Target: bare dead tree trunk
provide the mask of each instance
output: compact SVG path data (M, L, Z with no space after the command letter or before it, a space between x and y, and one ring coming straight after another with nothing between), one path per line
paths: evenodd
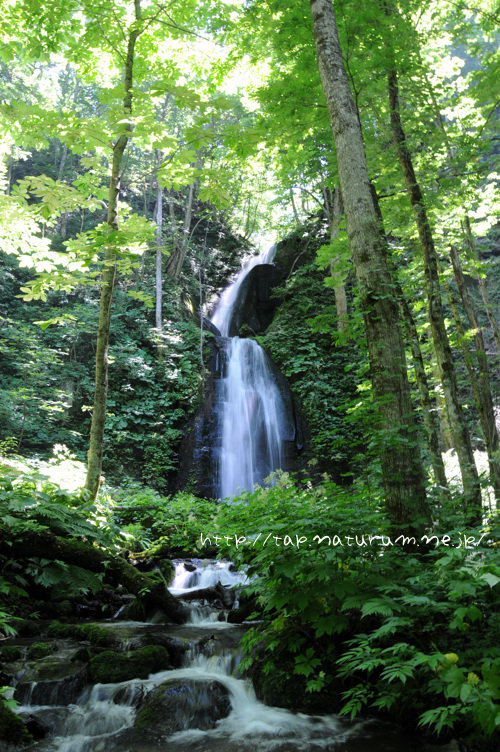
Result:
M395 526L415 526L429 518L416 432L416 423L410 396L410 389L407 377L405 353L396 295L387 264L385 242L381 234L372 197L361 131L340 47L332 0L310 0L314 34L320 74L329 112L335 142L340 183L346 213L347 229L358 285L368 346L374 395L378 403L380 424L386 427L385 439L381 449L381 459L386 505L389 516Z

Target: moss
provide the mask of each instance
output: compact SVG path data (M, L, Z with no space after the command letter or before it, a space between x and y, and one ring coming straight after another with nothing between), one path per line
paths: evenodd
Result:
M144 621L146 618L146 610L143 603L139 598L136 598L128 604L127 604L122 613L120 618L127 620L138 621Z
M50 654L52 648L48 644L44 643L33 643L28 650L28 656L31 658L42 658Z
M3 661L7 662L11 662L16 660L20 658L22 654L22 652L20 648L16 646L12 645L8 645L0 648L0 656Z
M91 679L97 683L115 683L129 680L135 678L145 678L152 673L169 668L171 664L169 652L165 647L153 644L127 654L123 654L112 651L104 651L90 660Z
M160 559L157 564L157 565L163 576L168 586L171 584L174 578L175 572L175 568L172 562L168 559Z
M152 725L158 718L161 714L163 707L162 698L163 700L163 694L154 691L148 696L147 703L137 714L134 727L140 729L149 730Z
M18 744L31 742L34 739L25 726L21 718L14 713L9 707L0 700L0 738L4 741Z
M88 641L97 646L106 647L111 647L115 645L115 638L106 629L94 624L83 624L79 625L71 624L62 624L58 622L52 622L49 626L47 632L49 636L61 638L67 638L82 641Z

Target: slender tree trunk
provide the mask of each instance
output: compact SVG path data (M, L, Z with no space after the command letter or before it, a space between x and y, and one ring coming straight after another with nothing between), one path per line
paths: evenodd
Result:
M396 70L392 68L388 75L388 82L391 128L393 137L416 222L423 254L428 303L428 311L439 375L443 390L455 447L459 461L462 479L466 512L471 522L481 517L481 498L479 480L474 460L470 438L461 406L452 355L445 324L438 273L437 256L422 194L416 178L399 111L399 90Z
M416 423L411 402L397 300L387 265L385 244L379 226L371 193L365 154L361 131L340 48L332 0L311 0L311 8L320 75L327 103L335 141L340 184L346 214L347 228L358 285L368 345L374 394L379 406L380 426L385 425L385 438L381 450L381 458L386 505L389 516L396 527L417 525L428 517L422 470L416 432Z
M494 336L497 350L497 356L500 357L500 329L496 320L492 312L492 307L484 280L479 273L477 275L477 279L488 319ZM478 260L478 255L470 223L469 216L466 214L464 221L464 227L468 249L473 260Z
M334 287L334 292L337 317L337 328L339 332L344 331L348 323L348 317L347 300L345 287L341 282ZM343 211L343 205L341 192L338 187L333 193L330 217L330 237L332 244L338 236L340 223ZM335 273L335 267L339 260L338 255L330 261L330 272L333 277Z
M410 308L401 288L399 288L399 304L402 318L407 334L407 339L410 345L415 371L415 376L419 393L424 424L427 435L435 483L442 489L449 489L440 447L439 434L439 423L436 403L432 398L421 350L416 325Z
M157 187L157 196L155 212L156 230L156 247L155 270L155 289L156 293L155 306L155 326L160 337L163 328L162 321L162 295L163 291L162 282L162 219L163 197L163 189L159 184Z
M299 226L300 228L301 224L300 219L297 210L294 197L293 190L294 189L290 188L290 197L294 218L298 228Z
M426 83L437 119L443 138L448 158L449 165L453 175L458 179L457 172L455 168L452 151L444 121L430 80L426 77ZM497 353L500 357L500 329L494 317L491 312L491 306L485 284L480 274L476 275L488 319L495 339L497 349ZM462 230L473 261L477 261L478 257L470 222L470 218L466 209L462 226Z
M99 489L102 467L103 443L108 385L108 356L111 306L116 270L116 257L114 244L110 243L106 246L103 264L96 353L95 390L88 454L88 466L85 487L89 492L91 499L95 499ZM107 221L110 233L118 228L118 205L121 183L122 160L133 126L129 123L124 132L119 136L114 145L109 190ZM133 71L136 41L140 33L139 24L141 17L140 0L134 0L135 18L128 35L125 66L123 110L125 117L131 116L132 108Z
M457 248L452 245L450 255L459 292L470 327L474 333L473 338L478 369L479 387L479 409L482 428L485 440L489 463L490 475L497 499L500 501L500 459L499 452L500 442L496 422L489 375L488 361L481 327L475 309L468 292L461 266Z
M173 242L173 247L171 255L168 260L166 266L166 273L174 279L177 280L180 274L188 248L189 235L195 191L197 186L197 180L189 185L188 197L185 207L183 225L181 232L179 233L176 221L173 202L171 201L169 205L172 230Z

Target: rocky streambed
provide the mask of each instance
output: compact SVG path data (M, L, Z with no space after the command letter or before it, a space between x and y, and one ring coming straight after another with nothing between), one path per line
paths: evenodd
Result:
M33 739L26 738L22 748L31 752L189 752L280 752L330 750L352 752L408 752L414 748L410 738L387 726L372 721L350 724L333 715L312 716L265 705L257 699L250 681L239 674L239 642L248 626L234 622L245 612L238 604L238 588L246 579L227 562L190 560L176 562L176 574L169 591L185 602L189 620L183 625L163 624L161 614L150 622L108 620L90 623L46 625L40 635L4 641L1 647L3 679L14 687L14 698L18 703L16 713ZM16 749L7 742L9 731L0 719L3 739L0 750Z

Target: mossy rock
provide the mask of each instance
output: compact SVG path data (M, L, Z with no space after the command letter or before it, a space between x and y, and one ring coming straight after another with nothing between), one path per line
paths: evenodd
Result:
M39 658L43 658L47 656L51 653L52 648L46 643L33 643L28 650L28 656L35 659Z
M97 646L104 647L113 647L116 643L115 638L106 629L95 624L62 624L58 622L52 622L48 627L47 632L49 636L78 641L87 641Z
M31 734L30 734L21 718L16 714L6 705L0 699L0 739L4 741L16 744L28 743L34 740Z
M138 711L135 722L135 729L139 729L157 740L165 738L176 732L187 729L210 729L215 727L217 722L228 715L231 709L228 689L218 681L202 680L171 679L153 690L146 698L144 704Z
M280 667L275 665L268 674L263 671L264 663L255 663L250 673L257 697L266 704L287 709L294 711L310 713L327 713L338 712L342 704L341 699L341 692L346 688L337 686L336 692L333 687L326 688L320 693L307 693L306 688L306 680L304 676L294 674L294 660L287 660L283 655Z
M127 604L121 612L118 618L125 620L137 621L141 622L146 619L146 610L143 603L139 598L136 598Z
M174 578L175 574L175 567L170 559L158 559L157 565L163 576L167 585L171 584Z
M151 674L171 667L171 661L169 653L165 647L157 645L150 645L127 654L119 653L112 651L104 651L90 660L91 679L96 683L117 683L137 678L146 678Z
M0 658L5 662L12 662L18 660L22 654L22 650L18 646L12 645L6 645L0 649Z

